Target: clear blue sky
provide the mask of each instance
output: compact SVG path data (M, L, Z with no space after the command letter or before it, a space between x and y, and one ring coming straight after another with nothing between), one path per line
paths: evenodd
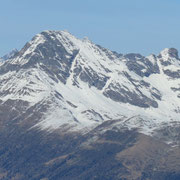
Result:
M81 38L87 36L94 42L112 50L122 53L135 52L145 55L152 53L156 54L163 49L167 47L174 47L180 50L180 0L28 0L2 0L0 3L0 56L4 55L13 48L21 49L27 41L28 41L36 34L44 30L67 30L77 37Z

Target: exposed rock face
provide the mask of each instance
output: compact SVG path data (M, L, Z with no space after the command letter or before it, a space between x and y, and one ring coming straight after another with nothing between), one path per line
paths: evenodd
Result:
M155 179L180 178L178 165L180 161L168 152L179 154L179 148L172 148L172 146L179 146L179 133L180 123L179 119L180 109L180 63L177 50L173 48L163 50L159 56L152 55L145 57L139 54L128 54L124 55L111 51L93 43L86 38L82 40L78 39L66 31L45 31L38 34L19 51L0 62L0 151L1 155L0 164L0 178L9 179L85 179ZM175 161L174 166L170 164L171 158ZM167 164L162 160L167 157ZM30 163L23 167L25 161ZM144 151L144 156L139 157ZM36 169L41 169L41 172Z

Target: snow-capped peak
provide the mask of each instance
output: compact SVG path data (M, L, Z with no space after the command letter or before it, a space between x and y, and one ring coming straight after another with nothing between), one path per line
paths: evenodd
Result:
M174 48L165 48L164 50L160 52L160 56L163 58L161 59L166 61L173 58L178 59L179 59L178 52L178 50Z

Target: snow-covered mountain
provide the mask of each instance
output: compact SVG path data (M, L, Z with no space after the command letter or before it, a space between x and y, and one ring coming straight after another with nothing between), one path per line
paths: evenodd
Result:
M153 134L163 128L174 126L180 126L180 122L179 118L180 112L180 62L177 50L173 48L163 50L158 56L152 55L145 57L139 54L129 54L123 55L111 51L93 43L86 38L81 40L77 38L65 31L44 31L34 37L31 41L26 44L22 50L17 53L15 57L4 62L0 67L0 99L1 105L8 104L10 101L13 108L11 113L17 112L13 114L13 119L23 119L20 123L24 123L32 118L34 120L29 122L29 128L38 128L42 130L53 131L61 127L65 127L70 131L80 131L84 133L89 131L105 121L113 120L117 120L113 127L131 129L135 128L146 134Z
M180 140L180 61L177 50L173 48L165 49L157 56L153 55L146 57L139 54L121 54L114 52L95 44L86 38L81 40L65 31L45 31L38 34L19 51L0 62L0 179L16 179L20 180L29 179L33 180L46 179L52 180L57 179L69 180L102 179L112 180L123 179L131 180L146 179L158 180L163 179L180 179L180 172L180 150L179 146Z

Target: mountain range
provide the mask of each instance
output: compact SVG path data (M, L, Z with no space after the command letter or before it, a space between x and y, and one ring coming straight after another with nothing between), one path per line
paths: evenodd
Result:
M87 38L79 39L66 31L44 31L38 34L19 51L14 50L0 60L0 169L0 179L30 179L34 180L69 179L95 179L99 180L128 179L132 180L145 179L180 179L180 150L179 146L180 140L180 122L179 118L180 112L180 61L177 50L173 48L166 48L157 55L152 54L146 57L136 53L122 54L107 49L92 42Z

